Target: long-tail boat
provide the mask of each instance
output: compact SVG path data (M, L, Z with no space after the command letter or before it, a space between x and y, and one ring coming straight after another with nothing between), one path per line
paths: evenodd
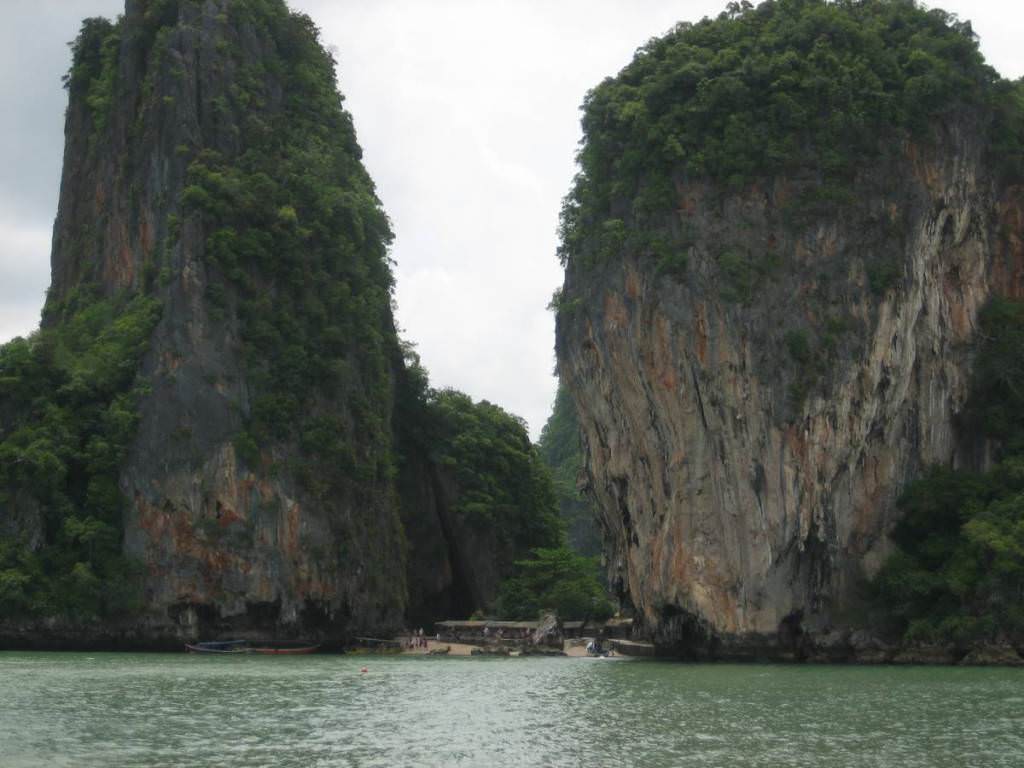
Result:
M319 649L320 645L314 645L310 646L288 647L252 647L247 649L249 653L271 655L297 655L314 653Z
M247 640L230 640L226 641L208 641L185 645L187 652L192 653L215 654L243 654L248 652L247 644Z
M188 653L214 654L249 654L272 655L298 655L314 653L319 649L321 645L299 646L250 646L248 640L230 640L226 641L207 641L184 645Z

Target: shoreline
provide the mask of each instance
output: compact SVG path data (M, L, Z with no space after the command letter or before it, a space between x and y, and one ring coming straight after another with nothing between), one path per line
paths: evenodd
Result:
M707 664L755 664L869 666L1024 667L1024 650L1007 643L990 643L964 648L942 645L899 646L875 642L854 645L840 642L832 644L810 643L802 647L786 647L768 642L749 642L752 638L745 638L748 642L734 642L711 647L683 647L644 643L637 653L618 653L631 658L647 657L665 661ZM5 627L0 624L0 651L72 653L184 653L186 643L197 639L147 632L145 627L114 627L64 626L59 628L35 626ZM501 655L494 643L454 642L429 638L426 648L406 648L401 645L402 636L390 636L397 642L390 654L412 656L445 655L462 658L472 656L475 649L485 655ZM316 655L340 655L357 651L366 655L377 655L372 649L361 649L351 640L283 636L278 641L310 641L321 644ZM585 639L573 638L564 640L562 649L523 655L564 655L570 658L586 656ZM266 643L267 635L252 636L248 633L238 633L241 639ZM623 646L631 645L636 641L614 640Z
M660 653L652 656L637 656L618 654L610 658L663 662L689 666L727 666L842 667L923 667L1024 669L1024 660L1019 657L1006 659L952 660L908 653L894 658L877 660L857 659L796 659L776 657L735 656L711 658L690 658ZM336 657L343 656L381 657L476 658L480 656L490 658L589 658L585 652L526 653L514 656L502 653L486 653L475 655L471 652L481 646L432 641L427 650L411 649L381 653L358 648L334 646L320 649L316 653L286 658ZM183 646L177 648L131 645L109 646L79 645L32 647L24 645L0 644L0 653L76 654L89 653L103 654L178 655L189 657ZM280 660L283 656L260 656L256 654L244 654L230 658L271 658ZM450 652L445 654L431 654L429 650L451 646Z

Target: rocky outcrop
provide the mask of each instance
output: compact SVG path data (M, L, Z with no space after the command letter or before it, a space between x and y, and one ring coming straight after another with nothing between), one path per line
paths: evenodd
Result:
M193 637L220 632L262 631L286 637L400 626L405 608L405 544L393 488L387 482L353 483L328 497L316 497L287 466L301 458L291 438L259 446L259 460L243 460L235 447L260 392L247 363L233 289L208 256L211 218L181 204L191 165L201 151L235 159L248 149L239 128L256 119L270 124L287 109L285 73L262 65L281 60L285 40L271 32L265 19L247 16L223 1L156 3L128 0L120 30L111 103L97 108L94 88L71 86L66 131L65 164L53 246L50 306L56 306L87 283L105 292L142 291L158 296L164 309L139 373L150 389L141 403L138 432L121 473L121 489L130 502L125 524L125 552L143 563L147 633ZM352 408L357 398L375 399L364 383L338 402L320 398L303 406L348 426L350 440L360 448ZM242 110L238 87L245 78L258 80L247 87L262 94L262 103ZM226 313L209 301L215 289L228 294ZM395 339L389 312L384 312L379 333ZM279 292L270 281L261 287L272 297ZM56 312L44 322L60 322Z
M1019 667L1024 666L1024 659L1015 648L1009 645L990 645L973 649L958 662L962 665L967 666L1012 666Z
M890 547L886 535L896 520L895 500L902 486L927 465L975 466L986 462L986 449L956 429L968 392L973 334L979 310L992 295L1020 296L1024 274L1021 190L1000 188L986 162L983 124L965 116L935 129L933 142L901 142L857 175L850 204L795 217L793 203L807 185L783 178L736 193L675 175L677 211L669 228L688 231L690 244L685 275L658 275L651 258L627 252L599 266L568 265L558 321L558 372L579 408L589 486L612 540L606 556L611 579L646 631L662 645L682 651L734 647L777 658L803 655L807 639L858 624L858 584L875 573ZM892 270L889 282L877 279L882 267Z
M391 313L391 278L386 251L391 235L361 160L352 125L334 88L333 64L307 17L290 12L282 0L253 3L222 0L129 0L117 24L89 19L74 47L66 125L66 146L44 329L58 329L96 297L147 296L162 308L135 375L138 426L119 467L124 553L141 568L138 606L102 620L89 616L0 619L0 644L36 647L175 647L181 640L224 635L337 641L354 634L379 634L399 628L410 617L423 621L480 607L481 596L470 593L472 564L456 550L465 537L451 526L457 490L428 456L429 443L398 447L405 424L395 410L405 371ZM46 545L42 513L31 493L17 489L0 497L0 534L35 552ZM58 514L91 515L90 509L50 512L60 525Z
M52 279L39 335L0 348L0 569L9 588L0 593L0 648L179 648L182 640L212 637L320 641L328 648L356 635L382 636L405 625L466 616L492 603L515 558L558 535L552 506L537 501L549 490L522 423L499 408L451 391L434 393L411 348L399 342L392 315L391 233L336 86L334 65L309 17L289 11L284 0L129 0L117 23L89 18L72 47L64 168L52 249Z

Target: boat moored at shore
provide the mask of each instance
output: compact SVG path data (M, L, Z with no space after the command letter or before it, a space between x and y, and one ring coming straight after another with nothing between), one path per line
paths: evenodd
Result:
M184 645L188 653L205 654L245 654L268 655L305 655L313 653L320 649L320 645L250 645L248 640L230 640L226 641L207 641Z

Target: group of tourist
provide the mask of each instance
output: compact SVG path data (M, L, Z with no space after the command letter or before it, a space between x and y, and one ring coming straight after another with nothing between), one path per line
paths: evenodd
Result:
M503 631L500 627L493 633L493 637L499 642L504 639L504 635ZM490 639L492 635L490 627L485 626L483 630L483 635L485 642Z
M412 630L408 636L406 647L410 649L419 648L427 649L428 645L428 639L424 634L424 630L420 628L418 629Z

